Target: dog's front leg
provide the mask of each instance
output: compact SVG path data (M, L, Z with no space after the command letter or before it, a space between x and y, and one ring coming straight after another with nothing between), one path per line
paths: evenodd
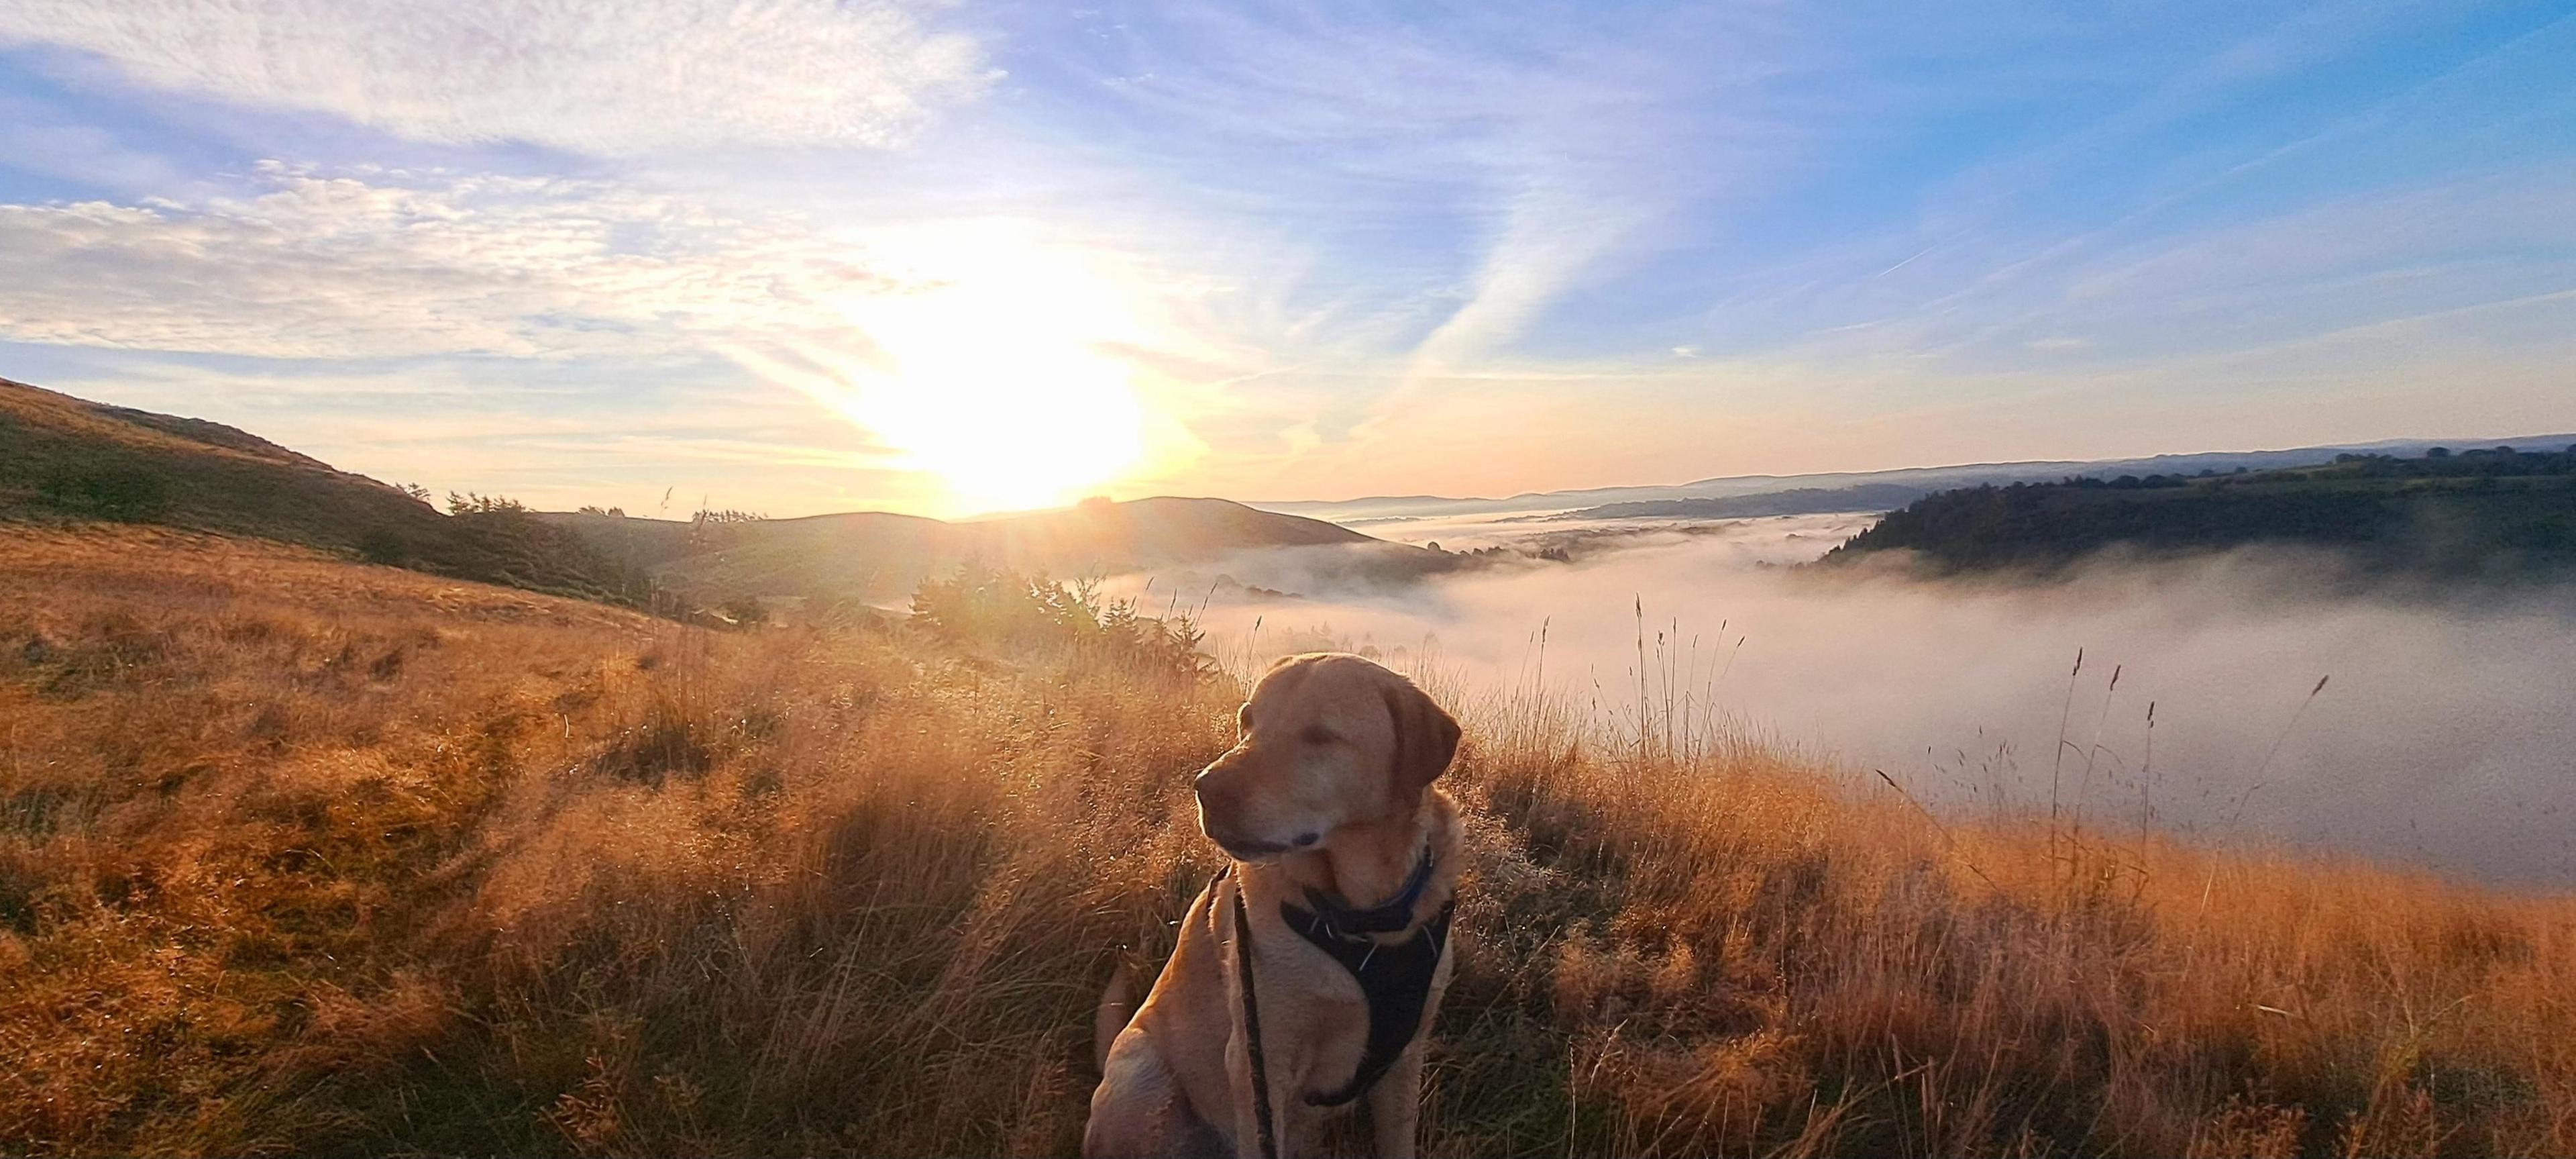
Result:
M1284 1138L1278 1138L1279 1149L1273 1154L1262 1154L1262 1119L1255 1101L1271 1095L1252 1086L1252 1052L1245 1046L1241 1028L1226 1042L1226 1073L1235 1081L1225 1085L1234 1091L1234 1159L1278 1159L1288 1153ZM1274 1096L1269 1107L1279 1107ZM1269 1066L1279 1066L1274 1058Z
M1373 1137L1376 1159L1413 1159L1417 1146L1417 1129L1424 1044L1418 1037L1379 1080L1366 1096Z
M1320 1136L1320 1118L1315 1109L1304 1104L1298 1092L1301 1077L1309 1073L1301 1050L1269 1054L1265 1063L1272 1089L1260 1093L1269 1099L1275 1152L1263 1154L1248 1051L1239 1033L1228 1045L1227 1061L1235 1092L1235 1153L1238 1159L1292 1159L1311 1154L1310 1142Z

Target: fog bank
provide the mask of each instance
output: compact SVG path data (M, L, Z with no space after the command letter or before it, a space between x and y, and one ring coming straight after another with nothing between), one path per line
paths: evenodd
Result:
M1660 704L1665 685L1711 701L1755 730L1862 771L1880 767L1933 806L1956 812L2049 802L2052 753L2064 724L2063 796L2102 823L2152 823L2222 839L2273 837L2503 882L2561 885L2576 882L2576 595L2568 589L2391 596L2320 595L2313 558L2245 552L2183 564L2098 567L2062 584L2039 587L1920 582L1890 574L1838 577L1767 565L1816 555L1848 532L1853 516L1764 519L1597 541L1571 563L1513 562L1398 588L1350 588L1315 556L1234 560L1225 571L1241 583L1308 594L1283 601L1220 585L1204 614L1217 646L1269 655L1332 642L1435 663L1471 680L1502 686L1533 679L1544 625L1546 682L1620 716L1634 712L1642 602L1650 697ZM1439 527L1450 544L1508 542L1528 526Z

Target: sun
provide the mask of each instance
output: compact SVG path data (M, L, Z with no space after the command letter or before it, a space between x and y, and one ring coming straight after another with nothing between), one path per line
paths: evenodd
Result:
M1124 364L1077 343L996 327L992 321L935 309L910 325L887 328L879 339L889 372L856 389L849 409L852 418L898 451L897 465L937 475L960 511L1019 509L1066 504L1126 474L1145 458L1147 414Z
M1107 351L1151 345L1131 306L1132 290L1073 257L1034 243L1023 228L984 226L933 231L871 246L870 258L911 270L900 291L865 294L840 304L846 330L796 342L792 358L736 355L763 376L795 386L861 428L883 449L882 465L926 474L937 482L948 515L1066 505L1142 471L1165 449L1173 422L1151 405L1130 362Z

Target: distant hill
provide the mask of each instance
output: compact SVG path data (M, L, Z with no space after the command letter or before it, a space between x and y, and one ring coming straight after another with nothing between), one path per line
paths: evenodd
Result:
M1934 571L2051 570L2113 546L2155 555L2217 550L2257 543L2284 543L2334 548L2375 570L2438 577L2506 577L2576 569L2576 448L2554 453L2521 452L2501 447L2412 458L2351 454L2321 466L2207 476L2157 475L1966 488L1931 495L1889 515L1826 557L1829 564L1892 551L1908 551Z
M1631 486L1526 493L1504 498L1456 498L1436 496L1384 496L1328 501L1255 502L1260 509L1352 524L1491 515L1558 513L1620 505L1776 494L1796 490L1834 490L1881 484L1909 487L1927 493L1973 486L2054 481L2069 477L2113 478L2122 475L2221 473L2318 465L2350 453L2415 456L2434 446L2509 446L2526 450L2557 450L2576 442L2576 433L2455 440L2414 439L2269 450L2192 453L2109 460L2007 462L1784 476L1770 475L1726 476L1673 485Z
M1221 562L1232 553L1270 549L1328 549L1336 551L1335 566L1417 575L1455 565L1440 553L1384 542L1325 521L1266 512L1221 499L1158 497L1125 502L1090 501L1072 508L954 523L889 513L845 513L794 519L695 524L587 512L543 516L549 523L576 531L597 549L646 569L663 585L703 597L826 595L881 601L910 594L921 580L971 561L1067 578Z
M1837 488L1801 488L1721 498L1661 500L1607 504L1544 517L1551 520L1671 519L1704 520L1892 510L1931 494L1925 488L1896 484L1877 483Z
M883 601L908 596L922 579L970 561L1070 577L1222 562L1232 553L1271 549L1330 549L1335 570L1409 577L1457 566L1454 556L1384 542L1325 521L1267 512L1219 499L1153 498L953 523L878 511L778 520L706 517L686 522L625 517L604 512L536 513L505 499L457 495L443 514L421 496L320 462L237 429L205 421L104 405L0 379L0 520L93 520L164 525L281 541L424 571L612 602L641 603L656 590L709 604L760 596L825 595Z
M350 474L237 429L205 421L100 404L0 379L0 519L51 521L88 519L171 526L275 540L423 571L590 599L632 602L641 595L640 578L587 547L582 540L499 501L472 502L458 514L443 514L422 498L367 477Z

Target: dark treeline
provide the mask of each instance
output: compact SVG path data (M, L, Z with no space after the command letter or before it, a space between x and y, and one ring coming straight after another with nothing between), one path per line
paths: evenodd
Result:
M2364 567L2414 576L2512 578L2576 569L2576 446L2560 452L2436 448L2419 458L2349 453L2315 467L2224 474L2127 476L1970 488L1934 494L1890 514L1826 558L1835 562L1901 549L1935 572L2056 569L2105 549L2122 548L2152 555L2217 550L2257 543L2283 543L2335 549Z

